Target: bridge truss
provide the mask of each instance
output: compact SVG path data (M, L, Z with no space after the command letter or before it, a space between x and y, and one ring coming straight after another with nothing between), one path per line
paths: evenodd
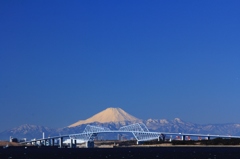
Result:
M76 139L84 141L84 142L93 141L97 134L102 133L124 133L122 132L132 133L135 138L138 142L141 141L147 141L151 140L158 139L161 134L156 132L150 132L146 126L142 123L136 123L134 124L133 124L121 127L119 130L110 130L109 128L96 126L88 125L86 127L83 132L83 133L69 135L70 138L74 140L76 140Z

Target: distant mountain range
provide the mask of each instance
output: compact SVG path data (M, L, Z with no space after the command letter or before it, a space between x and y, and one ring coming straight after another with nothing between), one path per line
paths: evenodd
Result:
M135 123L142 122L147 126L149 130L153 131L164 132L189 133L217 134L226 135L240 135L240 124L205 124L205 125L182 121L181 119L177 118L172 120L160 119L154 119L142 120L135 117L129 114L120 108L107 108L107 109L85 120L80 120L66 127L62 128L55 129L42 126L32 125L27 124L14 128L0 132L0 140L8 140L10 136L18 138L28 138L26 139L41 138L44 131L45 137L52 136L57 136L61 135L77 133L81 133L88 124L100 126L107 127L113 130L118 129L123 126Z

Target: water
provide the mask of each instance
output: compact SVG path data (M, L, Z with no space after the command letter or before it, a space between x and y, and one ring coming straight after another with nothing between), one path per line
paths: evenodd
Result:
M0 159L34 159L40 158L63 159L130 159L134 158L139 159L151 159L155 158L160 159L240 159L240 147L158 147L152 148L154 147L148 148L92 148L86 149L88 148L75 149L61 148L63 149L46 147L40 148L31 147L27 148L21 147L11 147L6 149L0 148Z

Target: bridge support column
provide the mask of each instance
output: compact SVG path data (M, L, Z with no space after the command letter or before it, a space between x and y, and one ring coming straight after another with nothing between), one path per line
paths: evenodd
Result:
M77 142L76 140L71 139L70 146L70 148L76 148Z
M161 140L165 141L165 136L166 135L162 134L158 137L158 141L162 141Z
M143 141L137 141L137 145L140 145L144 143Z
M70 148L73 148L73 139L70 139Z
M50 140L49 139L45 139L45 146L51 146L49 145L50 141L49 143Z
M59 140L59 148L63 148L63 137L60 137Z
M46 145L46 141L45 140L41 140L41 145L44 146Z
M54 146L54 141L55 141L53 137L51 140L51 146Z
M78 147L77 146L77 140L74 140L74 148Z
M86 148L94 148L94 141L87 141L86 144Z
M183 135L182 136L182 141L185 141L185 137L187 136Z
M207 140L210 140L210 136L209 137L208 135Z
M39 146L42 146L43 144L43 140L39 140Z

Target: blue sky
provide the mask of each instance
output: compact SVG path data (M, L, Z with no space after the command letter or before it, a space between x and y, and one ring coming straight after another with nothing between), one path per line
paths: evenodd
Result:
M179 1L181 0L163 1L156 0L150 1L83 1L79 0L67 1L58 0L52 1L36 1L28 0L24 1L2 0L0 4L0 97L1 118L5 121L0 124L0 131L27 123L58 128L67 126L81 119L85 119L109 107L119 107L131 114L142 119L154 118L159 119L163 118L170 119L178 117L183 120L202 124L213 123L240 123L240 28L240 1L205 0L199 1L193 0Z

